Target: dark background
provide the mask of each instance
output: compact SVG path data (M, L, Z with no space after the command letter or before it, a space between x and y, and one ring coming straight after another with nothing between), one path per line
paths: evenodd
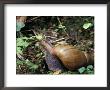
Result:
M75 89L80 90L84 89L85 90L92 89L90 90L95 89L97 90L98 88L99 90L110 89L110 72L107 68L107 73L108 71L107 76L108 88L103 88L105 87L101 88L102 87L94 88L96 87L92 88L74 88L76 87L72 88L53 88L55 87L51 88L16 88L18 87L14 88L4 88L4 62L5 58L4 54L5 56L4 51L5 51L4 44L5 46L4 42L5 38L4 40L4 31L5 33L4 28L4 4L12 4L10 3L17 4L24 4L22 3L26 4L30 3L31 4L108 4L107 10L107 46L110 46L110 34L109 36L110 32L110 24L109 26L110 20L110 3L107 3L110 1L108 0L0 0L0 87L1 87L0 89L3 90L37 90L35 89L40 90L61 90L59 89L69 90L67 89L71 90ZM110 60L109 62L110 57L109 52L110 54L110 47L107 47L107 64L109 69L110 67Z

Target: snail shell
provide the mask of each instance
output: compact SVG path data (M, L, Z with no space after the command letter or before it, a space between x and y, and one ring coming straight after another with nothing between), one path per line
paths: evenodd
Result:
M77 68L87 64L87 59L85 55L82 51L79 50L74 48L73 46L69 45L59 45L55 47L54 47L53 51L54 49L55 54L61 61L66 68L70 70L73 70Z

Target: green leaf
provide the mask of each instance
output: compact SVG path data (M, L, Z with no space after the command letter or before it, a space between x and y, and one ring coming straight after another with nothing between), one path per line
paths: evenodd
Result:
M23 41L21 38L17 38L16 42L17 40L17 46L21 46L21 45Z
M34 65L30 67L30 69L34 69L34 70L38 68L38 65Z
M82 67L78 69L79 73L83 73L86 69L85 67Z
M39 66L33 63L28 60L26 60L25 64L30 68L28 69L35 70L38 68L38 67Z
M27 59L25 63L29 66L33 66L34 64L28 60Z
M21 47L17 47L16 51L17 53L18 55L18 53L21 54L22 54L22 50Z
M84 29L87 29L91 27L92 25L92 23L85 23L83 26Z
M24 62L19 60L16 61L17 65L23 65Z
M88 65L87 68L87 70L93 70L93 65Z
M22 39L24 38L17 38L17 46L18 46L26 47L30 44L24 40Z
M20 31L21 29L22 28L26 25L22 22L17 22L16 25L16 31Z
M24 49L25 48L30 44L25 40L28 38L24 37L20 37L22 38L17 38L16 41L17 45L16 50L16 52L22 54L22 53Z

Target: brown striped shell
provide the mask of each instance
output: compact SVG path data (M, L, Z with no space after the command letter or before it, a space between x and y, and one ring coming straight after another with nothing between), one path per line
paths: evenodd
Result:
M66 68L70 70L73 70L77 68L87 64L87 59L85 55L82 51L79 50L74 48L73 46L69 45L59 45L55 47L54 47L53 51L54 49L55 54L61 61Z

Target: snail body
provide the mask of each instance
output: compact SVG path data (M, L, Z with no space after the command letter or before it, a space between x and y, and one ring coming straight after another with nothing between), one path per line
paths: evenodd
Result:
M65 44L54 46L56 47L51 47L48 43L44 42L43 43L43 44L46 48L51 54L52 55L56 56L58 59L59 57L59 59L66 68L70 70L75 70L75 69L85 65L91 64L95 63L94 62L93 58L91 58L91 55L87 53L85 53L75 48L71 45L67 45L67 43L65 46Z

